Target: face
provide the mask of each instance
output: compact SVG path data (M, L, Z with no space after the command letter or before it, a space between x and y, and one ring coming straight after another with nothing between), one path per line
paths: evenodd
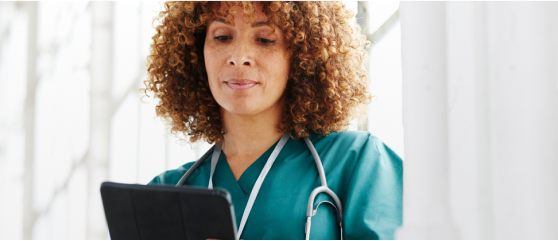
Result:
M236 115L249 116L254 116L273 109L282 108L284 101L283 93L286 87L288 76L290 55L286 48L285 38L280 29L267 24L268 18L262 11L261 6L256 6L253 20L253 24L247 23L243 20L243 9L236 6L236 13L231 24L224 21L233 17L221 18L217 17L210 22L207 30L204 51L205 64L208 76L209 84L212 94L223 111Z

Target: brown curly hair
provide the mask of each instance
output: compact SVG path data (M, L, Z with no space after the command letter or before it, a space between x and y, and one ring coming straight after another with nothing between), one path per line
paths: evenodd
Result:
M289 76L286 89L287 95L283 118L277 129L282 132L290 128L292 138L296 139L307 136L312 132L324 134L346 130L352 117L361 118L366 112L366 104L370 103L371 96L368 92L368 76L366 72L367 54L365 50L369 45L356 22L350 20L355 14L341 2L320 1L310 2L262 2L263 11L271 22L284 32L288 49L291 53ZM203 50L208 22L215 16L225 17L234 14L233 10L237 5L243 8L245 21L252 21L252 15L255 11L253 2L227 2L224 11L220 11L221 2L166 2L158 17L160 24L156 28L148 59L148 79L144 81L146 88L139 89L148 97L147 91L153 92L155 97L160 100L156 108L157 116L162 117L171 127L171 134L181 133L190 136L190 143L201 139L209 143L222 143L223 135L220 108L210 90L205 66Z

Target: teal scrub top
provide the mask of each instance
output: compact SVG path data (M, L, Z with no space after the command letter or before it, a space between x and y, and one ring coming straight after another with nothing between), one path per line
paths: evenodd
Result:
M354 131L332 133L328 135L310 134L310 140L314 145L322 161L329 188L337 194L341 201L344 209L343 222L343 239L393 239L395 230L402 224L402 180L403 168L401 158L380 140L368 132ZM290 138L284 146L263 182L245 226L241 239L305 239L306 210L309 196L313 189L321 185L319 175L313 158L303 139L295 140ZM237 224L239 225L245 207L252 189L268 158L277 144L276 143L246 169L237 182L228 164L225 155L220 155L213 178L214 187L225 189L230 192ZM321 205L312 220L310 239L339 239L339 227L336 223L335 211L328 205ZM176 185L180 179L195 162L190 162L176 169L167 171L155 177L149 184ZM184 184L190 186L207 187L209 182L211 154L205 161L188 179ZM333 201L325 194L321 193L317 197L314 205L324 200Z

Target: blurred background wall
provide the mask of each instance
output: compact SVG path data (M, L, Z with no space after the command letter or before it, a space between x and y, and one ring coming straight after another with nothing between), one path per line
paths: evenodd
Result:
M558 239L558 2L402 2L400 8L403 93L403 119L405 134L404 208L404 223L398 234L400 239Z
M67 1L63 2L0 2L0 239L107 239L108 235L100 198L99 188L102 181L145 184L160 173L197 159L211 146L206 143L181 144L175 136L168 134L163 122L155 116L156 99L146 98L142 104L138 90L147 76L145 63L155 26L154 18L161 9L162 2L103 2ZM358 14L355 18L373 44L370 49L369 72L371 79L370 91L376 97L370 106L367 120L363 122L354 121L351 129L367 130L378 136L404 158L402 110L401 49L401 33L399 25L399 2L367 2L347 1L347 6Z

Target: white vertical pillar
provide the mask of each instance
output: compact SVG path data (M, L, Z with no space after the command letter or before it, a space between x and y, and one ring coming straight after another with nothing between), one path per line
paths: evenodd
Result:
M357 24L358 24L365 35L370 35L369 31L370 31L368 26L369 20L369 7L368 9L369 3L366 1L358 1L357 4L357 8L355 12L355 16ZM368 131L368 114L361 119L357 119L357 129L361 131ZM367 64L366 68L367 72L368 72L370 68L370 64ZM371 51L370 47L368 50L367 48L367 54L370 55ZM369 56L367 62L371 60Z
M397 238L415 239L454 238L477 239L558 239L558 13L558 2L462 2L434 3L402 2L401 9L405 143L404 223Z
M28 38L27 43L28 47L27 58L27 88L24 113L25 113L25 155L23 180L24 184L23 199L23 239L32 239L33 228L37 217L33 204L34 196L34 175L35 171L34 167L35 137L35 105L36 89L38 80L36 63L37 51L38 2L27 2L28 29Z
M403 123L405 130L404 193L404 224L397 234L398 239L452 239L456 237L449 211L448 142L446 75L445 2L400 2L400 17L402 33L403 103Z
M357 24L361 27L361 29L363 32L363 34L367 35L371 34L369 28L367 27L369 22L370 17L369 8L369 3L366 1L358 1L357 4L357 8L355 12L355 16Z
M486 2L446 2L447 51L448 131L448 145L450 169L450 206L458 232L458 238L465 239L493 239L492 230L493 225L491 199L492 195L490 169L490 148L488 99L489 93L486 18Z
M488 13L488 45L490 60L490 126L494 197L493 204L495 219L494 234L497 239L558 239L558 91L557 87L558 75L558 2L489 2L487 7Z
M110 139L110 125L112 114L111 82L112 78L112 73L113 11L113 2L91 2L92 20L92 34L93 38L92 45L91 65L90 69L91 77L91 104L90 137L87 163L88 171L88 180L89 190L88 194L87 235L88 239L107 239L107 228L100 193L100 184L108 179Z

